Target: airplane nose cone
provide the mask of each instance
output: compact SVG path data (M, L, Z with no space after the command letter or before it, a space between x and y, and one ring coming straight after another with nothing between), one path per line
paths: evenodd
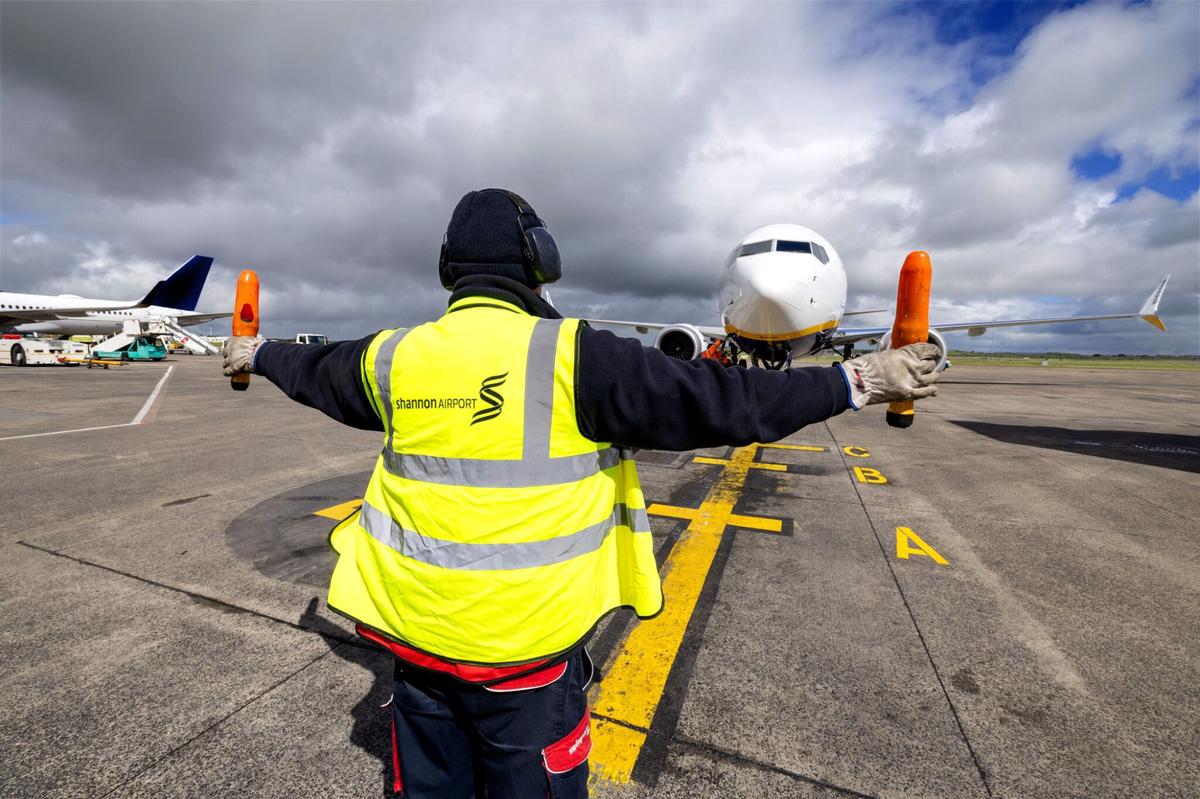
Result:
M788 263L774 263L748 264L742 270L742 280L754 301L747 303L751 318L746 323L752 327L750 331L775 337L785 336L799 331L805 327L810 315L812 272L793 257L787 257Z
M813 256L787 252L769 253L739 259L730 271L724 311L727 328L744 336L770 342L789 341L795 342L832 328L844 307L844 276L840 268L822 263Z

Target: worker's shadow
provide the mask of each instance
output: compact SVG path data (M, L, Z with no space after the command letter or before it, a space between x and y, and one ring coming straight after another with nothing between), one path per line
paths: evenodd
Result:
M356 704L351 712L353 725L349 740L355 745L379 761L381 781L381 795L392 797L390 708L384 707L392 695L393 661L391 655L357 642L347 643L347 633L317 613L319 598L313 597L298 622L301 627L319 634L333 653L343 660L371 672L374 678L370 692Z

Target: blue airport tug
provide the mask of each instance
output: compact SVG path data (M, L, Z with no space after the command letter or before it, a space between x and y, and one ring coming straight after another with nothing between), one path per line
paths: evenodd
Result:
M116 350L109 350L95 349L92 354L95 358L107 360L142 361L163 361L167 355L167 350L157 338L146 336L137 336L131 343Z

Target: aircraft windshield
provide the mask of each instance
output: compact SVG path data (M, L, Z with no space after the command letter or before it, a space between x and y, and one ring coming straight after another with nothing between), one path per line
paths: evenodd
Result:
M773 241L769 241L756 242L742 245L738 252L738 257L753 255L770 252L772 249Z
M776 243L776 252L791 252L809 254L813 254L824 264L829 264L829 257L825 249L820 245L816 243L778 240Z
M823 246L814 242L807 242L780 240L769 240L741 245L734 253L730 260L741 257L771 252L786 252L815 255L824 264L828 264L830 259L828 254Z

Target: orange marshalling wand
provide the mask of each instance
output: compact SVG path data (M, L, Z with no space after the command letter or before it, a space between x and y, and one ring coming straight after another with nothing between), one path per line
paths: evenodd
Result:
M932 269L928 252L915 251L908 254L900 272L897 297L896 315L891 335L891 348L897 348L927 341L929 336L928 314L932 275ZM914 402L890 402L886 415L887 423L892 427L907 428L911 426L915 418Z
M259 278L253 270L243 270L238 278L232 322L232 336L256 336L259 331ZM245 392L250 382L250 374L237 374L230 378L232 390Z

